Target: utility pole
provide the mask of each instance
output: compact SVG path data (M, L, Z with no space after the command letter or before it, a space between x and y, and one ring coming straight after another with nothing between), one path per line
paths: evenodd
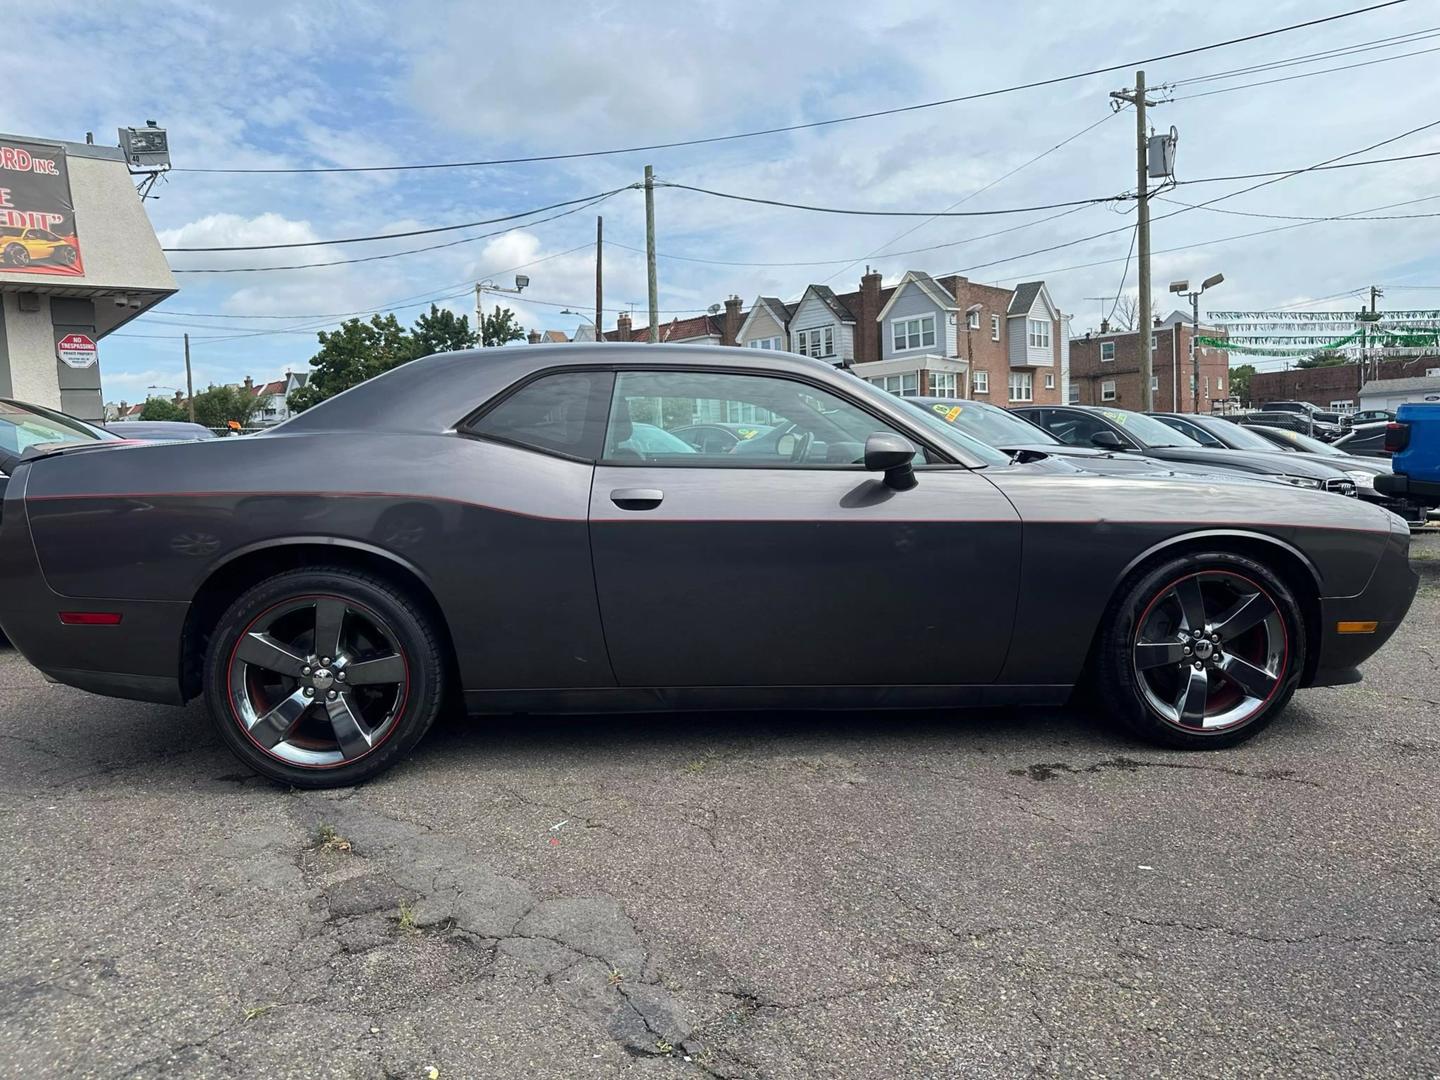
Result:
M1143 411L1151 411L1154 407L1152 386L1153 368L1150 263L1151 259L1149 222L1146 111L1148 105L1155 104L1147 101L1144 70L1137 71L1134 90L1111 92L1110 98L1135 105L1137 120L1137 236L1139 289L1137 327L1139 335Z
M183 335L184 343L184 354L186 374L188 416L191 423L195 423L195 412L189 338L188 331Z
M1384 293L1379 287L1372 285L1370 289L1370 307L1371 323L1378 322L1377 298ZM1378 379L1380 375L1379 365L1381 359L1377 355L1371 362L1371 377ZM1369 360L1368 349L1368 323L1365 335L1365 347L1364 352L1365 358ZM1365 378L1364 365L1362 361L1362 385Z
M481 283L477 282L475 286L475 299L476 331L478 342L478 347L485 348L485 342L483 332L483 296Z
M595 262L595 333L597 342L603 341L603 279L602 264L603 242L603 217L597 215L596 249Z
M645 165L644 172L646 230L646 249L649 315L649 324L647 338L649 343L658 343L658 291L656 262L654 204L654 178L652 165Z

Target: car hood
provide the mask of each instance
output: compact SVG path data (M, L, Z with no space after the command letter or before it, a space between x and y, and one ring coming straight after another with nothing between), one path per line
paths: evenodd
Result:
M1007 444L996 448L1008 453L1042 454L1067 461L1081 469L1112 475L1139 475L1202 478L1218 482L1226 482L1246 478L1246 474L1238 470L1216 467L1207 463L1192 463L1159 459L1132 452L1112 451L1094 448L1047 444ZM1261 474L1251 474L1250 479L1268 482Z
M1183 462L1218 469L1262 474L1302 476L1322 481L1343 476L1343 469L1309 460L1309 456L1277 449L1273 452L1195 447L1157 447L1144 450L1145 455L1169 462Z
M1393 471L1389 459L1367 458L1356 456L1336 456L1299 452L1288 455L1340 469L1344 471L1362 471L1376 475L1389 474Z

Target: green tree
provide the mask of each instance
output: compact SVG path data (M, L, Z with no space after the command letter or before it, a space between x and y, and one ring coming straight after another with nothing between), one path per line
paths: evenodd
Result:
M242 386L212 386L194 396L195 421L209 428L221 429L226 428L232 420L243 427L248 425L256 412L263 408L269 397L259 397Z
M1257 372L1254 364L1244 364L1232 367L1229 372L1231 396L1247 403L1251 400L1250 384L1252 376Z
M306 384L290 394L286 401L293 412L300 412L374 376L415 358L413 338L392 315L375 315L367 323L357 318L348 320L338 330L318 333L320 349L310 361L311 371Z
M411 330L411 351L414 359L438 353L475 348L478 338L471 328L468 316L459 316L447 309L440 309L433 303L428 312L420 315Z
M1349 362L1344 354L1333 350L1323 350L1310 357L1304 358L1297 362L1296 367L1300 369L1309 369L1342 365Z
M510 309L497 307L494 311L484 316L482 327L483 345L487 347L502 346L512 341L525 339L526 333Z
M149 421L188 421L188 413L184 408L169 398L161 397L147 397L139 415L139 419Z

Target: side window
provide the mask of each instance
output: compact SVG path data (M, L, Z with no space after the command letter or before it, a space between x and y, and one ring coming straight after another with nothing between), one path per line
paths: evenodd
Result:
M863 464L864 444L870 434L894 429L857 406L825 390L781 377L736 373L668 371L662 372L620 372L616 376L603 457L607 462L723 467L802 467L853 466ZM713 425L735 434L734 442L689 437L696 425Z
M607 372L568 371L543 376L523 386L460 427L464 433L517 444L529 448L592 460L599 455L604 433L607 406L613 375Z
M1063 410L1055 410L1051 414L1047 427L1055 436L1068 445L1086 447L1092 446L1091 437L1102 430L1111 430L1107 424L1097 418L1086 413Z
M1170 417L1156 417L1160 422L1173 429L1193 439L1204 446L1210 447L1223 448L1224 444L1216 437L1199 427L1185 421Z

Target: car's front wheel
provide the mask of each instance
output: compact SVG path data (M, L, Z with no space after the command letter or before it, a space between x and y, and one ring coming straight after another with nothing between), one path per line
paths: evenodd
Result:
M1212 552L1172 559L1140 570L1122 586L1107 615L1100 643L1098 679L1102 704L1136 734L1157 744L1184 749L1209 749L1233 746L1257 734L1290 701L1304 666L1305 639L1300 611L1294 596L1282 580L1261 563L1232 553Z
M212 634L206 659L205 688L210 714L223 740L251 769L276 780L299 787L348 786L380 773L410 751L433 723L443 698L445 670L437 637L428 615L406 594L381 578L338 567L285 571L251 588L232 603Z
M19 267L24 267L30 265L31 259L28 249L19 244L12 244L5 248L3 254L3 262L7 265Z

